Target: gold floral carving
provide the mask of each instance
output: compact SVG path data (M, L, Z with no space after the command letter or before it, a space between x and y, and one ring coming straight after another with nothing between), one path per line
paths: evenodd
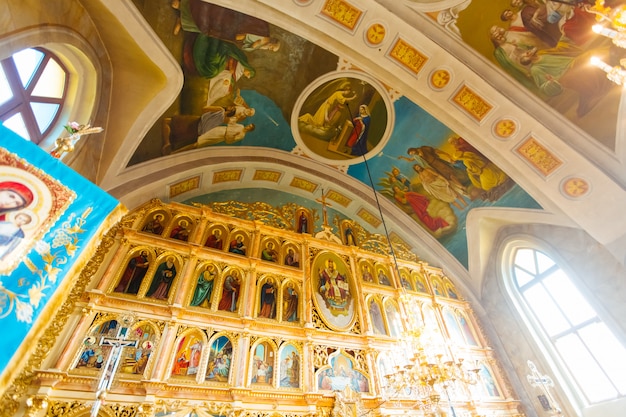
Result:
M292 187L306 191L311 193L315 192L318 187L318 184L312 182L302 178L296 177L294 177L291 182L290 185Z
M169 198L172 198L189 191L199 188L200 180L200 176L198 175L193 177L180 181L169 186Z
M239 181L242 175L243 171L244 170L239 169L235 170L229 170L214 172L212 184L216 184L224 182L228 182Z
M416 75L419 73L425 64L428 58L407 42L399 38L394 45L390 53L390 57L394 59L411 72Z
M333 190L329 190L325 196L326 198L339 204L344 207L347 207L352 201L353 200L349 198L342 194L338 192Z
M349 30L353 31L363 12L346 1L340 0L327 0L321 11L323 15L327 16Z
M465 111L471 116L478 121L482 121L491 110L494 107L471 89L465 85L452 97L453 102Z
M367 210L361 208L356 214L362 219L369 224L376 228L382 223L380 219L373 214Z
M517 152L529 162L541 173L545 176L549 175L562 165L562 161L553 154L533 137L530 137L517 148Z
M277 183L280 179L282 175L282 173L278 171L268 170L256 170L253 176L253 180L256 181L268 181Z

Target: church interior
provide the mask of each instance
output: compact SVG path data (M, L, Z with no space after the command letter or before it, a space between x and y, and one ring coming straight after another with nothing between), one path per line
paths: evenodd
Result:
M0 133L0 313L6 333L0 349L0 416L143 417L380 417L616 417L626 415L626 119L622 85L626 79L626 3L620 0L155 0L0 0L0 118L5 129ZM72 237L89 230L89 239L51 243L65 250L63 258L44 245L57 229ZM65 218L77 203L87 204L82 216ZM18 212L2 199L10 194L22 200ZM90 183L65 181L66 171ZM84 220L105 211L98 224Z

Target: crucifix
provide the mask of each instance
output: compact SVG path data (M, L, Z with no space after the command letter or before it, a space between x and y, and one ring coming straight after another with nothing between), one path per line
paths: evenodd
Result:
M103 367L96 391L96 400L93 405L90 417L97 417L99 409L106 397L107 392L110 388L114 379L121 357L122 350L126 347L137 347L139 340L126 340L131 326L134 320L131 318L125 317L122 321L123 323L118 330L116 337L102 337L100 341L100 346L111 346L111 350Z
M538 370L536 366L532 361L528 360L527 363L531 371L531 374L526 376L528 381L533 387L539 387L542 391L544 395L537 396L542 406L545 411L552 411L552 415L562 415L562 411L555 399L550 391L550 387L554 387L554 381L547 375L542 375Z
M331 204L326 201L326 197L324 193L322 188L322 193L320 198L319 198L314 201L321 203L322 205L323 221L323 225L324 227L328 227L330 226L328 223L327 206L331 208Z

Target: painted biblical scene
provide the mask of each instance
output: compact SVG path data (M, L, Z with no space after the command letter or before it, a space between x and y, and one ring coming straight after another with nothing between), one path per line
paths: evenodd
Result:
M337 57L306 40L258 18L200 0L165 1L148 5L138 1L134 2L175 58L179 58L185 79L180 96L148 133L130 161L131 165L161 156L216 146L242 145L272 147L291 152L295 145L289 121L298 96L313 80L337 68ZM172 21L171 30L166 30L163 22Z
M274 385L274 376L276 352L274 346L270 342L262 341L253 348L253 352L251 360L251 368L250 381L251 385L259 385L270 386Z
M103 322L95 325L90 331L88 336L83 341L83 346L81 352L75 365L75 369L94 369L98 370L102 368L110 350L110 346L101 346L100 341L102 337L115 337L118 329L118 320L107 320Z
M280 367L279 371L280 375L280 381L279 386L285 388L300 388L301 362L301 355L295 346L291 344L287 344L280 350Z
M321 369L318 373L318 390L325 390L340 391L349 385L355 392L369 392L369 382L367 377L360 371L354 368L354 363L352 358L342 353L330 358L330 366Z
M594 14L588 9L594 2L582 1L505 0L459 0L456 5L442 11L429 13L430 16L479 52L539 98L602 143L613 149L616 137L620 134L617 121L622 92L621 88L607 79L605 72L589 62L594 55L610 66L619 65L619 59L623 57L623 50L613 44L610 38L593 32L591 27L598 22ZM618 0L605 2L607 6L615 7L625 2Z
M182 1L174 7L168 2L148 6L136 0L136 5L174 56L180 60L185 82L179 97L147 134L131 159L130 165L167 155L218 146L258 146L302 154L328 164L347 166L347 174L370 187L370 177L363 162L366 156L377 190L385 195L432 235L464 265L468 266L465 221L470 209L482 207L509 207L540 208L538 204L493 163L462 138L409 100L355 68L337 72L339 57L281 28L240 12L198 0ZM319 207L307 200L294 223L301 233L315 233L322 228L306 215ZM222 242L234 253L247 254L247 241ZM272 195L264 194L249 197L271 204ZM350 244L360 244L342 229L341 238ZM172 22L172 29L165 30L167 20ZM493 5L484 5L485 10L491 10Z
M394 104L396 117L391 139L387 143L383 152L370 159L367 167L363 164L351 165L347 173L365 183L369 183L369 173L376 180L376 190L390 200L443 245L463 264L467 266L467 243L465 232L467 214L474 208L485 207L515 207L538 208L541 207L502 170L468 142L407 99L402 96Z
M377 147L381 148L390 133L388 122L391 118L389 112L393 109L385 99L387 94L381 94L382 88L379 84L361 72L348 73L344 72L328 74L313 82L303 93L292 116L292 126L297 141L314 154L329 160L343 160L361 157Z
M202 339L199 334L190 333L179 340L175 357L171 373L172 376L194 376L198 374L203 347Z
M207 366L206 381L223 382L228 382L230 373L233 354L233 347L230 340L227 336L223 335L214 339L210 344L209 354Z
M316 306L320 313L325 323L331 328L335 330L348 330L353 323L356 317L352 278L350 275L349 269L343 260L336 254L329 252L322 252L314 260L311 274L313 289L313 298Z
M119 371L132 374L140 375L144 373L148 364L149 359L155 348L156 343L159 337L157 329L151 323L141 323L132 330L128 338L132 340L137 340L137 347L126 347L122 353L122 358L119 367Z

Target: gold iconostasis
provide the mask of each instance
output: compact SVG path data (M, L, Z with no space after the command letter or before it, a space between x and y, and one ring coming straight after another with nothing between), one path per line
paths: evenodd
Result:
M450 407L476 416L498 411L501 416L519 416L518 405L468 304L442 270L423 263L404 248L397 248L397 259L390 257L386 238L368 233L356 222L336 218L329 229L342 231L331 238L310 229L318 213L303 207L287 210L280 208L255 221L231 217L222 204L219 214L209 206L191 206L152 200L125 217L102 241L99 250L82 274L46 335L58 339L48 356L31 370L38 377L28 383L39 392L30 399L30 412L45 401L48 415L88 415L96 396L95 388L113 348L101 340L126 340L99 415L135 415L218 416L331 415L335 395L348 389L358 394L359 408L381 416L417 412L415 393L397 392L386 377L408 363L400 341L409 335L419 335L425 354L437 359L450 352L474 367L478 377L476 385L448 385L451 402L442 397L438 406L425 410L427 416Z

